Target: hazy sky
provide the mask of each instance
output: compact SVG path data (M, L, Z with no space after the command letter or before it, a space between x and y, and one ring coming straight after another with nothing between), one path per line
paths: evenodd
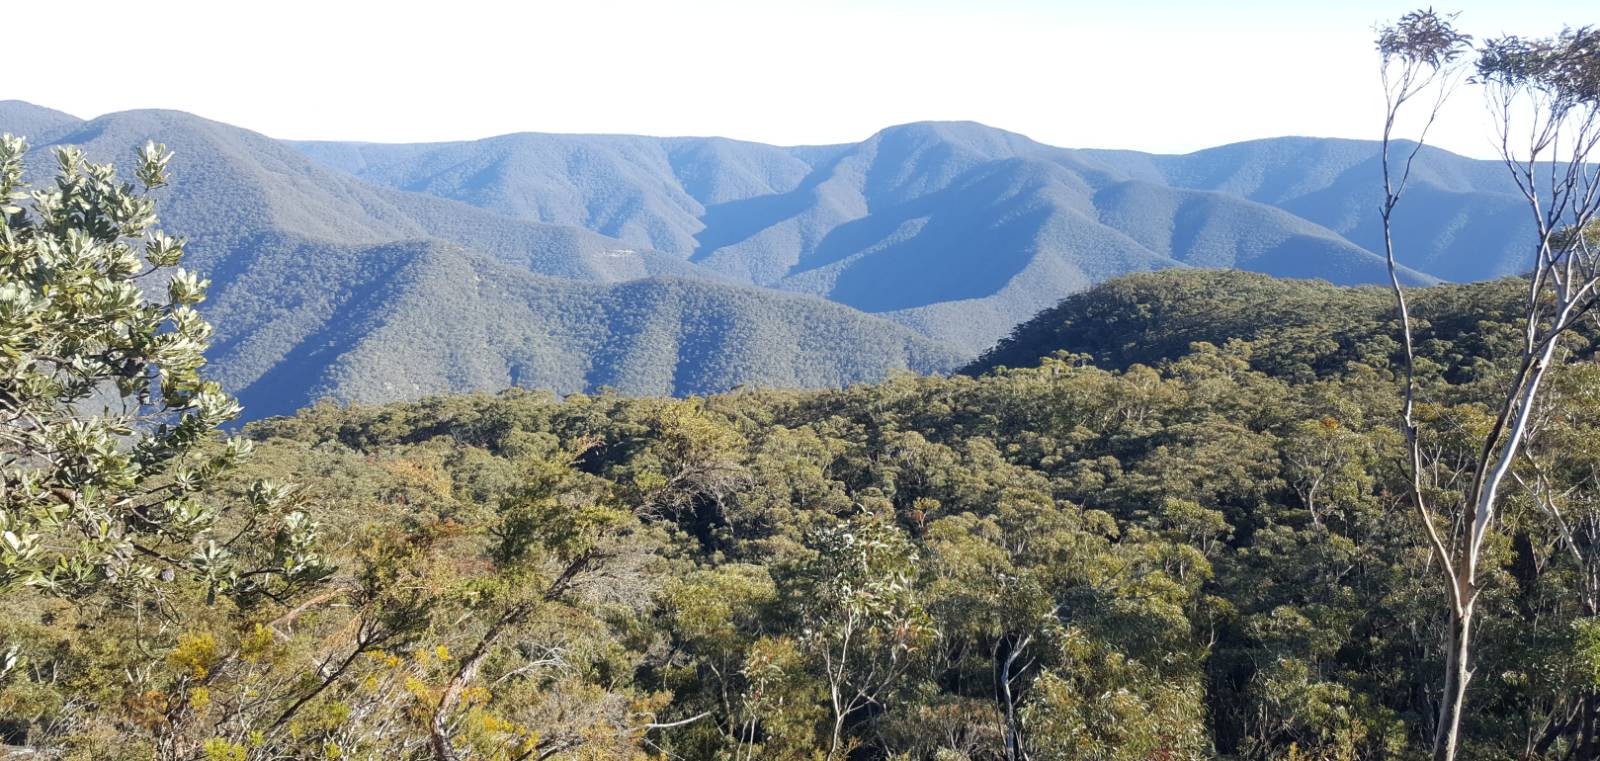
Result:
M76 0L15 4L4 11L6 68L0 99L19 98L87 117L129 108L174 107L283 138L406 141L466 139L518 131L720 135L785 145L856 141L887 125L927 119L971 119L1057 145L1179 152L1251 138L1291 134L1372 138L1380 109L1371 27L1409 10L1410 4L1364 0L1190 0L1140 1L944 0L767 1L586 0L582 2L281 0L261 1ZM1552 33L1563 24L1600 23L1600 7L1591 0L1463 0L1437 6L1461 10L1460 24L1475 35ZM1488 155L1482 102L1470 92L1459 99L1434 142L1465 154Z

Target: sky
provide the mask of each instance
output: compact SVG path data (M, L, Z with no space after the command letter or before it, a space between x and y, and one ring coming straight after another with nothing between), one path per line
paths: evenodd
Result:
M1284 135L1374 138L1382 113L1372 28L1411 9L1410 4L1367 0L1053 0L812 0L806 1L540 0L270 0L75 0L69 3L22 3L5 11L6 73L0 77L0 99L21 99L84 117L133 108L175 108L283 138L415 142L471 139L519 131L722 136L784 145L856 142L887 126L921 120L975 120L1055 145L1180 153L1242 140ZM1460 0L1439 9L1460 10L1459 26L1476 36L1551 34L1565 25L1600 23L1600 7L1591 0ZM1431 142L1466 155L1491 156L1488 117L1476 92L1459 92Z

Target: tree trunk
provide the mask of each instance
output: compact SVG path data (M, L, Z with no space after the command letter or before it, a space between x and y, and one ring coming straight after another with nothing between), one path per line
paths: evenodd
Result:
M450 713L457 707L464 692L474 680L492 648L504 631L520 624L532 611L537 603L532 600L516 605L489 627L462 666L447 684L429 721L430 743L436 761L459 761L460 756L456 751L450 738L449 723Z
M1005 743L1006 761L1027 761L1027 757L1021 746L1021 732L1015 704L1015 697L1011 688L1013 664L1032 640L1030 635L1016 644L1003 662L1000 679L1006 716L1006 732Z
M834 761L841 743L843 727L848 710L844 705L841 694L841 687L842 675L836 675L829 664L830 681L829 692L833 718L830 742L825 761Z
M1461 608L1452 607L1449 641L1445 666L1445 675L1434 742L1433 761L1454 761L1457 753L1461 716L1465 701L1466 689L1471 676L1469 667L1470 633L1474 607L1469 603Z
M833 723L830 744L826 757L826 761L833 761L836 757L842 738L842 732L845 719L845 714L835 709L835 719Z
M1600 728L1597 724L1600 719L1600 698L1591 689L1584 697L1581 710L1583 714L1579 742L1574 761L1597 761L1600 757L1600 738L1595 737Z

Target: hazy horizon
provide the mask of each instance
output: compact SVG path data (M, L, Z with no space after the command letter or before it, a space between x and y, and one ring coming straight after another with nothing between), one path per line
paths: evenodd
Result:
M0 94L85 117L138 108L173 108L285 139L392 143L465 141L518 132L720 137L778 145L823 145L858 141L887 126L922 121L976 121L1061 147L1126 149L1171 154L1261 138L1296 136L1372 139L1381 118L1372 29L1412 8L1409 4L1360 0L1335 7L1292 7L1251 0L1192 7L1174 0L1118 5L1002 0L982 6L950 0L794 3L737 4L720 0L666 5L620 0L507 9L479 0L450 3L280 3L269 16L188 0L127 4L90 0L75 17L76 52L114 50L112 55L61 56L49 34L18 35L12 60L51 59L58 76L12 80ZM1541 35L1587 21L1585 9L1572 0L1520 4L1516 7L1477 0L1455 4L1461 27L1481 37L1505 33ZM1465 91L1455 101L1430 142L1465 156L1490 157L1488 122L1478 97ZM9 14L19 29L52 29L51 12L26 5ZM162 45L142 44L152 21Z
M1021 135L1042 144L1057 148L1096 150L1120 150L1157 155L1183 155L1232 144L1286 138L1301 138L1317 140L1364 140L1377 141L1376 137L1343 137L1327 135L1297 134L1267 135L1197 148L1193 151L1171 152L1154 151L1120 146L1067 146L1055 144L1006 127L970 119L927 119L885 125L855 138L834 142L770 143L718 134L659 134L640 132L562 132L534 129L521 130L453 139L417 141L398 141L327 138L290 138L264 133L266 137L291 143L326 143L360 145L410 145L466 143L516 135L535 135L565 137L635 137L653 139L721 139L784 148L830 147L857 144L880 132L916 124L973 123L985 127ZM76 118L91 121L99 117L126 111L172 110L258 132L248 124L236 124L199 112L153 106L90 114L64 112ZM15 98L19 102L60 111L49 104ZM1477 158L1497 158L1489 155Z

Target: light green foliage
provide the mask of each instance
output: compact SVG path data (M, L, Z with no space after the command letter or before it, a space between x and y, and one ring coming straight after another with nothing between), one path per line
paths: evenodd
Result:
M921 647L929 630L914 588L918 559L917 550L903 530L879 518L869 517L817 531L809 543L816 554L797 573L791 593L800 602L804 619L813 636L826 640L836 635L828 630L836 625L857 626L861 638L881 647L891 660L907 656Z
M158 230L153 191L167 184L170 153L152 142L141 149L135 172L140 187L120 181L112 165L88 163L77 148L57 148L55 179L48 187L30 188L23 181L24 140L8 135L0 137L0 447L0 590L25 585L68 595L90 594L120 587L153 585L177 571L193 572L215 591L255 594L275 583L291 584L316 577L323 571L311 544L315 523L293 507L287 490L266 484L251 491L241 525L221 526L212 501L196 497L250 449L244 439L215 444L215 430L241 412L234 400L201 374L212 329L195 311L208 282L180 268L185 243ZM234 546L248 532L257 545Z
M1032 689L1037 691L1024 710L1024 720L1031 730L1027 744L1038 757L1074 761L1132 761L1151 758L1198 759L1208 756L1209 741L1203 728L1203 704L1199 683L1162 675L1137 660L1118 653L1109 641L1088 636L1083 632L1068 627L1057 639L1054 667L1041 670Z

